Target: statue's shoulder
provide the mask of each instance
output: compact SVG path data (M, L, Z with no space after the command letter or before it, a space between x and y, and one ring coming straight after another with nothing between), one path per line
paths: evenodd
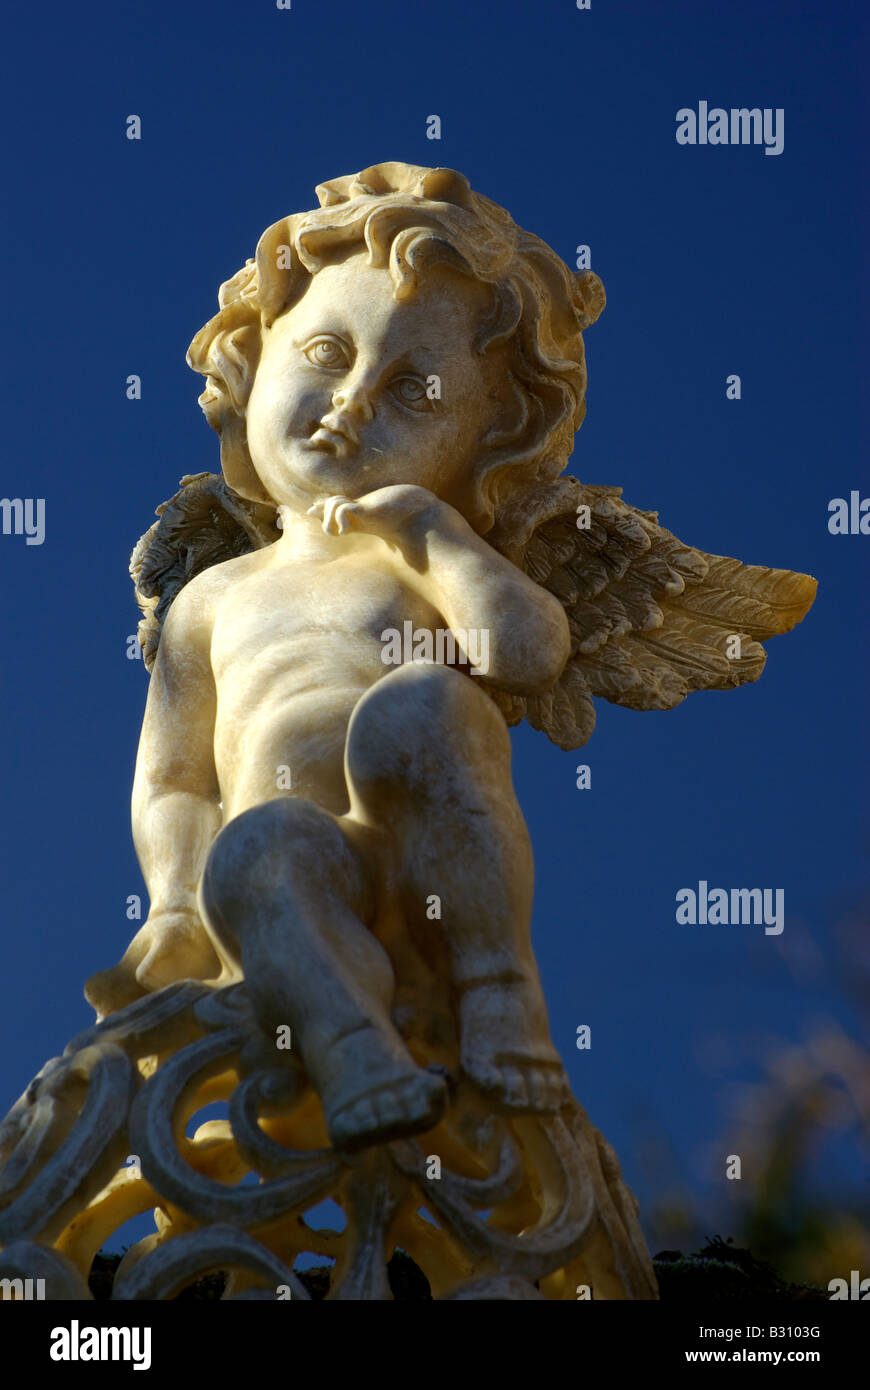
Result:
M195 575L178 589L164 622L176 631L188 630L192 627L211 630L225 602L250 578L267 567L264 551L256 551L218 561Z
M241 581L261 550L269 548L281 535L275 524L274 509L248 502L234 493L218 475L204 473L182 477L180 491L157 508L158 519L140 539L131 555L130 570L143 618L138 630L147 669L151 671L159 643L162 625L183 594L193 616L197 605L211 604L232 584Z

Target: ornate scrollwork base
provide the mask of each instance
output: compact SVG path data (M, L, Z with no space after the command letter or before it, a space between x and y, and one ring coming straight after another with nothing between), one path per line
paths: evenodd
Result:
M573 1099L555 1117L502 1116L464 1080L453 1085L451 1106L436 1130L350 1154L330 1147L319 1102L298 1059L268 1053L250 1010L244 983L219 990L185 981L131 1005L79 1035L39 1073L0 1127L0 1278L44 1278L45 1297L56 1300L89 1298L88 1276L95 1255L121 1224L153 1208L156 1231L126 1251L111 1293L115 1300L168 1299L209 1271L227 1271L224 1299L311 1298L293 1267L297 1256L310 1252L334 1261L328 1299L389 1300L388 1261L395 1248L405 1250L425 1273L435 1299L576 1299L578 1286L588 1286L594 1299L655 1299L658 1291L632 1196L623 1181L615 1154ZM344 1210L344 1230L311 1229L303 1213L329 1196ZM228 1101L229 1119L204 1123L187 1138L190 1119L215 1100Z

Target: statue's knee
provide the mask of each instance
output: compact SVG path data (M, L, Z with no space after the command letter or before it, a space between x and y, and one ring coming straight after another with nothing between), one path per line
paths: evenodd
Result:
M466 744L484 742L491 754L509 754L509 736L501 713L472 678L443 665L408 663L380 680L360 701L350 722L347 744L348 767L352 778L359 786L391 780L428 783L436 766L452 753L461 759L472 754Z
M310 864L316 859L335 850L342 839L341 834L331 817L308 801L277 798L245 811L233 819L218 834L210 852L203 876L203 896L206 904L225 914L249 901L253 892L262 894L272 880L285 882L295 863Z
M368 919L372 909L371 869L331 814L304 799L277 798L238 815L220 831L209 854L200 888L200 902L212 931L238 955L239 937L255 923L270 930L276 916L289 924L295 907L306 920L329 910L329 903L337 898ZM255 910L265 907L265 916Z

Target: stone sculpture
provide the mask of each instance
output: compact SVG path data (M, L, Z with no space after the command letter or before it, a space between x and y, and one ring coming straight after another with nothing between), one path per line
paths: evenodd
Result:
M593 272L576 273L456 172L388 163L319 186L320 209L287 217L265 231L250 261L220 289L220 312L194 338L187 361L208 379L200 404L220 436L222 475L189 475L134 551L131 567L144 616L139 631L151 680L133 791L134 837L152 908L119 964L86 984L99 1021L39 1074L0 1130L0 1265L48 1279L52 1297L81 1297L93 1253L132 1212L156 1208L157 1231L126 1254L113 1296L162 1299L210 1268L232 1272L225 1298L309 1297L291 1267L300 1250L336 1257L329 1298L388 1298L387 1255L405 1248L442 1298L656 1298L656 1284L631 1197L612 1151L571 1096L553 1040L530 940L533 855L511 782L508 726L525 718L565 750L582 746L593 732L595 695L638 710L672 708L692 690L729 688L758 678L766 658L759 641L792 628L812 604L815 580L693 550L608 488L562 476L586 407L583 334L605 307L602 283ZM310 1232L301 1214L326 1195L345 1209L346 1230ZM229 1100L229 1118L184 1136L188 1119L213 1098Z

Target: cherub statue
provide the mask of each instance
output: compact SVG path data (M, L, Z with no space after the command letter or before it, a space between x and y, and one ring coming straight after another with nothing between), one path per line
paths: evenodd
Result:
M119 965L90 979L86 994L102 1017L178 979L244 983L265 1036L285 1026L319 1095L332 1144L347 1151L431 1129L443 1113L455 1067L503 1114L556 1114L567 1092L530 943L533 867L528 833L511 784L509 726L525 718L565 750L582 746L593 732L595 695L638 710L672 708L693 690L730 688L758 678L766 658L758 641L789 630L807 613L817 586L808 576L747 565L686 546L610 488L562 476L585 412L584 333L605 307L598 275L572 272L551 249L453 171L387 163L318 186L319 209L286 217L263 233L254 258L220 288L220 311L193 339L187 361L208 379L200 404L221 439L222 475L189 476L136 548L131 566L145 617L139 631L152 675L133 788L134 838L152 906ZM451 636L452 660L413 659L437 633ZM387 664L388 633L413 634L401 665Z

